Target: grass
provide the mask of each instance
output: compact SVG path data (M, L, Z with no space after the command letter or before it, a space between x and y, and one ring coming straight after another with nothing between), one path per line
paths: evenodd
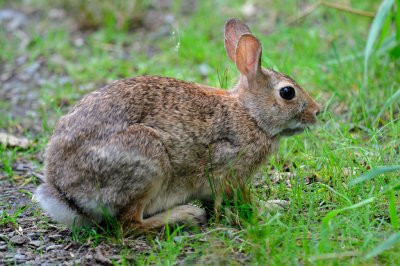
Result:
M1 153L2 172L6 174L8 177L12 177L13 175L13 170L12 166L14 162L15 158L16 151L13 149L8 149L2 145L0 145L0 155Z
M391 100L400 90L399 62L385 54L380 56L373 55L369 58L367 71L368 83L364 84L364 60L358 55L364 51L371 19L321 7L294 26L286 26L286 18L299 13L298 1L269 1L267 5L257 0L261 15L255 19L250 18L250 26L261 40L264 49L263 66L274 68L293 77L325 107L318 127L299 136L282 139L280 149L261 170L267 181L251 187L260 199L285 199L290 201L289 209L271 213L248 206L241 211L234 208L217 225L212 225L204 232L189 233L185 230L171 228L160 234L148 238L153 248L149 253L133 254L126 250L122 255L133 260L137 264L156 264L171 265L179 261L189 264L204 264L317 265L400 265L400 247L398 239L399 199L399 172L388 172L359 184L350 186L351 181L371 169L387 165L400 164L399 145L400 141L399 100ZM28 56L28 63L43 59L53 78L37 89L40 93L42 131L33 136L40 145L29 152L0 148L1 173L11 176L13 159L41 152L57 118L68 111L71 106L87 92L115 79L144 74L163 75L216 86L233 86L238 73L233 64L229 62L223 47L222 28L227 17L241 16L242 4L238 1L199 1L196 10L189 16L180 15L180 2L173 4L174 20L167 28L167 34L150 37L135 31L117 30L108 24L96 30L84 33L84 46L74 45L75 34L64 23L46 24L46 30L33 30L32 39L25 51L17 49L18 38L10 39L2 49L0 56L1 62L12 62L23 53ZM372 1L352 0L352 7L375 12L380 4ZM103 231L76 233L76 240L84 241L90 238L109 237ZM18 118L12 120L6 115L0 114L1 128L7 131L14 126ZM268 17L276 14L276 25L264 25ZM65 83L56 81L59 76L67 76L72 81ZM203 64L210 70L207 74L202 73L199 69ZM283 180L271 183L270 177L280 176ZM0 29L0 38L4 40L5 32ZM285 172L292 173L290 179L285 178ZM393 187L388 192L382 193L386 187ZM25 135L34 134L27 128ZM0 99L0 106L8 106ZM57 61L54 54L63 59Z
M7 208L1 211L0 214L0 226L10 226L16 228L18 227L18 222L17 220L21 213L23 213L27 208L27 206L24 206L13 212L14 213L8 212Z

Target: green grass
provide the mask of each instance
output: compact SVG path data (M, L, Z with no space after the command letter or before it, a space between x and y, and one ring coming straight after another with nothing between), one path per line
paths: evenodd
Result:
M262 15L249 24L263 44L263 65L293 76L311 95L325 106L317 127L299 136L282 139L280 149L262 169L266 179L263 185L251 187L261 199L288 199L291 207L272 214L251 206L241 211L231 208L218 224L210 226L207 231L190 233L182 229L170 230L150 238L153 248L149 253L133 254L126 250L122 256L131 257L138 264L172 265L178 260L189 264L226 264L293 265L400 265L400 247L397 235L400 203L398 190L399 172L388 172L351 187L350 182L367 171L384 165L400 165L400 144L399 99L390 100L400 89L399 61L386 55L369 57L368 83L364 85L364 60L362 54L365 48L371 19L321 7L295 25L286 26L287 18L299 13L297 1L270 1L266 4L255 0L259 4ZM26 52L30 63L42 58L52 75L69 77L73 82L62 84L50 81L40 87L42 133L35 135L39 147L29 152L18 151L18 157L27 156L43 149L55 122L46 116L59 117L86 93L115 79L144 74L163 75L218 86L225 70L228 69L227 87L235 83L238 72L224 53L222 30L225 20L233 16L241 17L241 1L199 1L195 12L188 16L181 16L179 2L174 5L175 19L168 34L152 37L133 31L118 31L107 25L95 31L86 32L84 46L74 46L74 37L65 24L49 24L46 31L34 31ZM15 48L19 40L15 38L8 41L0 53L0 61L14 61L22 52ZM1 166L0 171L6 175L12 175L11 163L15 155L15 150L0 148ZM373 1L350 1L355 8L377 11L379 4ZM75 234L76 240L95 239L107 234L100 230ZM293 178L272 183L268 178L286 171L291 171ZM1 114L0 124L3 131L14 126L8 117ZM277 24L270 30L264 21L276 11ZM203 63L209 67L209 75L202 75L198 69ZM388 239L390 243L384 249L378 246ZM55 54L63 58L63 64L54 59ZM0 28L0 37L3 41L6 35ZM385 193L381 191L388 187L393 188ZM0 106L8 106L0 100Z
M29 206L25 206L21 207L14 212L10 212L7 210L7 206L3 206L6 208L0 212L0 227L4 227L6 226L16 228L18 228L18 222L17 220L20 215L26 210L27 210Z
M1 158L0 156L2 167L2 172L6 174L8 177L12 177L13 175L13 165L15 158L16 151L13 149L9 149L5 147L3 146L5 145L0 145L0 150Z

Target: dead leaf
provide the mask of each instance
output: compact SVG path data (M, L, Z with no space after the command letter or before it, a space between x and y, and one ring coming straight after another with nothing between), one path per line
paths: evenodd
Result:
M18 182L23 179L23 177L19 175L13 175L12 178L15 182Z

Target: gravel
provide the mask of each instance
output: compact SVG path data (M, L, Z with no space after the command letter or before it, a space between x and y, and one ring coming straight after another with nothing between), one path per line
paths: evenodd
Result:
M10 238L9 243L10 241L10 244L16 245L20 245L24 244L27 240L27 237L20 235L14 235L14 236Z
M11 223L0 223L0 265L16 264L23 265L110 265L114 262L122 262L121 251L128 248L133 254L137 254L147 252L151 249L149 243L142 238L130 239L125 239L123 245L119 245L107 240L100 240L96 246L93 242L83 243L77 242L72 239L72 231L60 225L48 221L48 218L32 200L27 194L32 193L37 186L33 184L23 185L18 186L0 177L0 207L7 215L12 216L19 210L24 209L16 219L16 225Z

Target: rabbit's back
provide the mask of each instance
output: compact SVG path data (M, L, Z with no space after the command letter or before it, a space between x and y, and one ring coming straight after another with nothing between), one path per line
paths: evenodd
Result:
M165 146L171 162L173 175L182 175L199 174L212 167L217 168L239 156L239 147L246 150L246 144L259 143L261 150L268 149L270 142L263 132L258 128L256 123L249 115L246 109L222 90L203 87L199 85L170 78L142 76L135 78L117 81L106 87L88 95L68 114L60 119L49 146L58 146L54 151L54 156L64 156L62 161L73 160L72 156L81 151L106 139L111 135L126 130L129 126L140 124L154 129ZM258 151L251 151L256 157Z
M72 197L79 199L79 205L85 206L92 216L100 215L97 202L104 202L111 213L118 214L135 196L136 191L146 191L145 184L158 182L160 187L152 202L146 208L145 214L150 214L186 201L188 199L211 198L210 177L216 178L219 183L228 178L247 178L276 146L277 141L265 134L241 104L223 91L169 78L146 76L117 81L106 87L88 95L81 100L70 113L61 118L47 147L45 163L45 174L48 182ZM153 177L163 176L163 179L151 181Z

